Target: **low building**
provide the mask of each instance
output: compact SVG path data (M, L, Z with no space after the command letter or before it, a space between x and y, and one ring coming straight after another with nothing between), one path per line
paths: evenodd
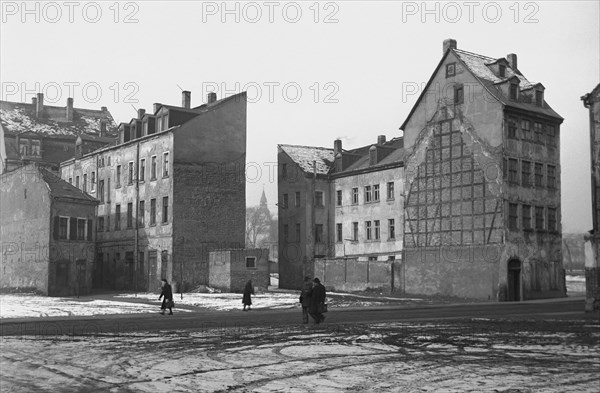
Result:
M68 98L66 107L45 105L43 93L38 93L30 104L4 101L0 101L0 173L13 170L29 163L35 163L53 172L58 174L59 163L74 157L76 153L76 142L79 137L79 153L87 153L105 146L116 144L116 129L114 121L109 111L104 106L99 110L75 108L73 98Z
M219 250L211 251L209 257L209 286L215 288L228 292L242 292L248 280L252 280L253 285L256 289L263 290L267 290L270 283L269 268L269 249L230 249L228 250Z
M4 289L35 290L50 296L66 296L87 294L91 291L94 254L95 228L95 212L98 201L42 167L34 164L30 164L0 175L0 237L2 241L0 287Z
M105 147L63 162L60 167L61 178L67 179L84 192L98 199L96 256L94 267L94 287L110 289L156 290L162 277L168 279L176 289L185 291L201 284L208 284L209 250L244 247L245 206L246 108L246 94L242 93L220 100L210 92L207 103L191 108L191 92L183 91L181 107L156 103L151 114L139 109L137 118L119 126L119 144Z
M592 221L593 227L586 239L586 253L585 264L586 286L586 311L592 311L600 308L600 83L592 91L581 98L585 107L589 109L591 161L592 174L591 172L592 194Z

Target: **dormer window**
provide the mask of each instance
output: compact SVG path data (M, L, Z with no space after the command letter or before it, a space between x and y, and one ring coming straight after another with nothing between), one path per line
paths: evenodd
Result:
M543 104L543 91L539 90L536 90L535 93L535 101L536 105L541 107Z
M510 99L516 101L517 101L518 97L518 85L514 83L511 83L510 86L509 91Z
M41 152L41 144L40 140L35 139L31 141L31 155L36 156L40 156Z
M504 78L506 75L506 65L502 64L499 64L499 77Z
M29 155L28 154L29 149L28 142L27 140L21 139L19 142L19 149L20 155L25 156Z
M446 77L448 77L455 76L456 72L455 65L455 63L451 63L446 65Z

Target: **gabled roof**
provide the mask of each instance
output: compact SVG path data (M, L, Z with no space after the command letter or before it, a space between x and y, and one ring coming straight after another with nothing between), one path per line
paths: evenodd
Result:
M403 138L399 137L381 144L369 145L348 151L348 153L361 155L361 157L356 161L340 172L336 172L336 175L370 168L375 168L388 165L394 163L399 163L404 161ZM371 146L375 146L382 150L388 150L387 154L374 165L370 165L370 161L369 150Z
M431 83L447 56L452 52L469 72L475 77L492 96L505 106L541 114L561 120L564 119L550 107L545 101L540 108L534 103L516 102L511 100L503 94L502 90L496 86L511 78L517 78L519 81L519 89L524 90L528 89L536 85L526 79L518 69L514 69L507 64L505 78L500 78L488 67L501 60L457 49L451 48L444 53L444 55L436 67L429 80L406 119L399 129L404 130L405 127L428 90Z
M317 147L290 145L278 145L279 148L289 156L291 160L298 164L305 173L313 173L313 162L316 162L316 170L317 174L324 175L328 174L333 166L334 162L334 153L332 149Z
M99 201L95 198L87 194L44 168L38 168L40 175L49 188L51 196L55 198L65 198L98 203Z
M116 126L113 118L109 111L73 108L73 121L66 121L66 111L65 107L59 107L44 105L44 109L43 116L38 118L35 113L35 105L26 103L19 103L4 101L0 101L0 122L4 130L7 135L14 135L29 131L44 137L51 136L70 136L85 135L91 138L99 137L100 126L101 120L105 120L106 124L107 136L111 135L116 136Z

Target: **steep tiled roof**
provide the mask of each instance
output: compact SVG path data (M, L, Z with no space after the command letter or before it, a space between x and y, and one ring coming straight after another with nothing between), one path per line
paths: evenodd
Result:
M65 107L59 107L44 105L44 109L43 116L39 118L35 116L35 106L32 104L0 101L0 122L4 130L7 135L18 134L23 132L30 131L43 136L72 136L83 135L93 138L99 135L100 123L103 118L106 122L107 134L116 136L116 125L109 111L83 109L77 108L73 108L73 122L66 121Z
M374 165L370 165L369 149L373 145L369 145L348 151L348 153L360 155L361 157L342 171L343 172L337 172L337 174L370 168L375 168L388 165L393 163L402 162L404 159L405 150L402 148L403 144L403 138L396 138L379 145L374 146L387 150L387 155L381 159Z
M293 161L299 165L304 172L309 173L313 173L313 161L316 161L316 172L321 175L328 174L332 167L334 162L334 153L332 149L316 147L289 145L278 145Z
M53 197L74 199L94 202L98 202L97 199L85 193L76 187L65 181L56 175L42 168L38 168L40 174L44 181L48 186Z

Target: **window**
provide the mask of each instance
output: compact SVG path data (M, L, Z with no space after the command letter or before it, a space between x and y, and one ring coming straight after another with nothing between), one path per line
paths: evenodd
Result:
M522 167L521 176L522 186L526 187L530 187L532 185L531 182L531 162L527 161L522 161L521 166Z
M106 227L105 227L107 232L110 231L111 226L110 219L110 214L107 213L106 220Z
M543 131L542 124L537 122L534 122L534 138L535 142L542 143L544 143L544 136Z
M300 192L295 192L295 207L300 207L301 205L300 196Z
M72 184L72 177L69 177L69 181L68 179L69 184Z
M371 190L371 186L365 186L364 191L365 189L365 203L367 203L371 202L371 196L372 198Z
M541 107L543 103L543 92L540 90L536 90L535 93L535 99L536 105Z
M91 185L90 183L91 192L94 192L95 190L96 178L96 174L93 170L91 173Z
M368 261L374 261L372 262L379 260L377 259L378 257L376 256L369 256L368 259Z
M163 152L163 177L168 177L169 175L169 152L165 152L164 154Z
M108 156L107 161L107 165L110 166L111 166L111 158L112 157Z
M110 185L111 181L110 177L108 177L107 180L107 188L106 199L109 204L111 201Z
M288 175L287 170L287 164L283 163L285 164L282 164L282 174L281 172L282 179L287 179Z
M509 204L509 216L508 225L510 230L517 230L518 228L518 204L510 203Z
M300 223L296 223L295 226L295 241L299 243L301 239L301 227Z
M535 210L535 224L536 230L543 230L544 228L544 208L536 205Z
M86 236L86 220L84 219L77 219L77 240L85 240Z
M548 165L547 168L547 187L551 189L557 188L556 187L556 167L552 165Z
M336 236L337 242L341 242L343 241L342 230L342 225L341 223L337 223L336 226Z
M323 241L323 224L316 224L315 227L315 241L318 243L322 243Z
M140 162L139 174L138 175L140 183L145 181L145 159L141 159Z
M151 159L151 180L156 180L157 173L157 169L156 156L152 156Z
M387 185L387 199L389 200L393 200L394 198L394 182L388 182Z
M378 202L380 199L379 185L377 184L378 185L373 185L373 201Z
M67 217L60 217L59 220L59 224L58 239L68 239L68 229L69 221Z
M168 221L168 197L163 197L163 202L162 219L162 223L167 223Z
M127 228L132 228L133 226L133 203L131 202L127 204Z
M555 208L548 208L548 231L555 232L557 231L557 209Z
M315 206L318 207L323 207L324 205L323 196L323 192L321 191L315 191Z
M464 90L462 85L458 86L455 86L454 89L454 103L457 104L462 104L464 101Z
M289 226L286 224L284 224L283 229L283 236L284 242L287 242L289 239Z
M104 231L104 217L98 217L97 226L97 231L100 232Z
M506 75L506 65L502 64L499 64L499 77L504 78Z
M100 202L104 202L105 200L104 180L101 180L99 181L98 194Z
M508 179L509 183L518 184L518 160L516 159L508 159L508 175L509 175Z
M522 138L525 140L531 140L532 138L530 121L528 120L523 119L522 121L521 119L521 128Z
M246 268L253 269L257 268L256 267L256 257L246 257Z
M146 201L142 200L139 202L138 221L138 226L143 227L145 224L145 202Z
M358 241L358 222L353 222L352 225L352 240L354 241Z
M509 118L507 124L507 137L511 139L517 139L517 123L516 119L512 118Z
M118 203L115 207L115 230L120 230L121 212L121 205L119 204Z
M534 176L535 186L538 187L542 187L543 183L543 164L539 163L535 163L534 168Z
M365 224L366 236L366 240L372 240L372 222L370 221L366 221Z
M557 144L555 127L552 125L547 125L546 128L546 141L549 146L556 146Z
M284 193L282 197L283 197L282 204L282 208L286 209L288 206L288 194L286 193Z
M448 77L455 76L455 63L451 63L446 65L446 77Z
M388 219L388 229L389 239L395 239L395 220L393 219Z
M128 184L131 185L133 184L134 180L134 169L133 162L129 162L128 165Z
M338 206L342 206L342 190L337 190L336 193L336 205Z
M523 205L522 208L522 227L524 230L528 230L532 229L531 222L531 206L529 205Z
M380 240L380 222L379 220L375 220L374 223L374 239L376 240Z
M121 165L118 165L116 168L116 184L115 188L117 188L121 187Z
M84 174L83 177L83 191L86 192L87 192L87 174Z
M516 84L510 84L509 93L509 95L510 99L516 101L518 97L518 85Z
M358 205L358 188L353 188L352 191L352 204L356 205L357 203Z
M155 225L156 223L156 199L151 199L150 208L150 225Z

